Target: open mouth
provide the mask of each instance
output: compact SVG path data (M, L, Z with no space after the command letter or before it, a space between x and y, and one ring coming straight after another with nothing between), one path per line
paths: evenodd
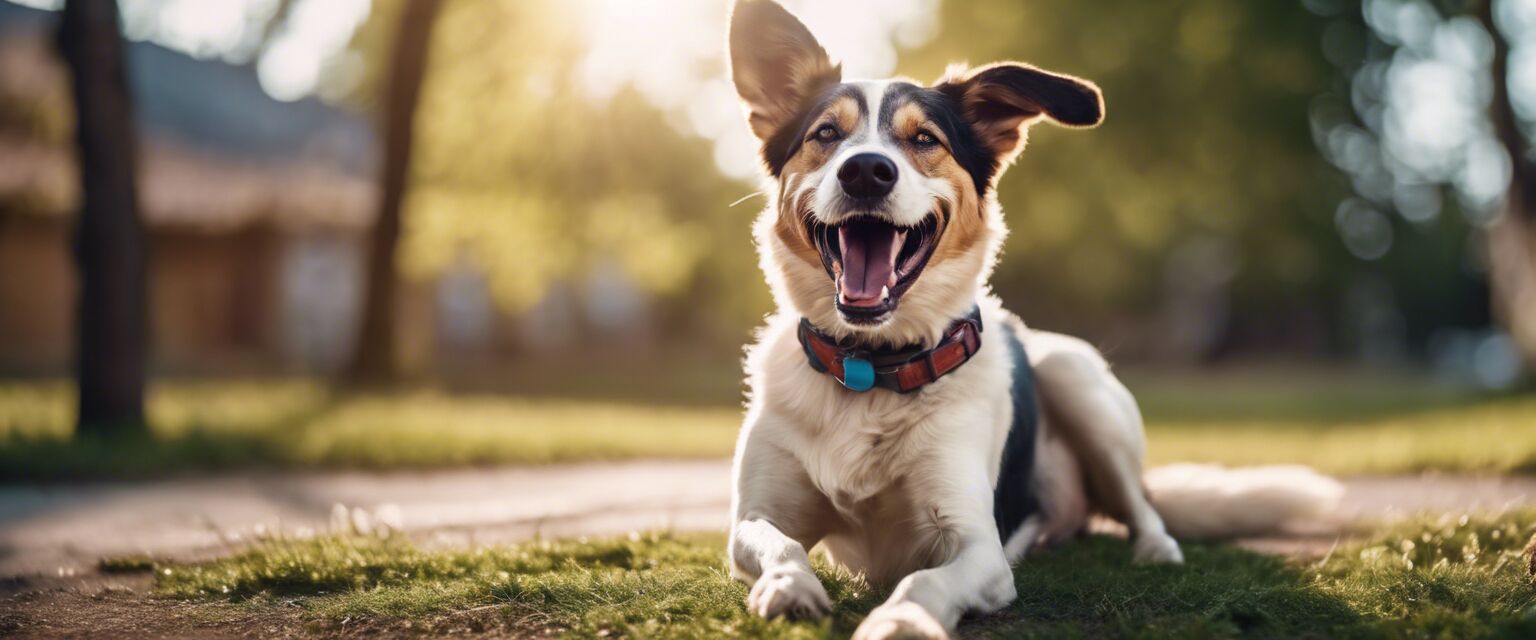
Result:
M854 217L835 225L812 222L807 228L821 255L823 264L836 286L836 307L844 319L854 324L877 324L896 308L901 296L917 279L925 267L937 243L939 232L938 217L931 214L918 224L910 227L899 227L884 220L869 216Z

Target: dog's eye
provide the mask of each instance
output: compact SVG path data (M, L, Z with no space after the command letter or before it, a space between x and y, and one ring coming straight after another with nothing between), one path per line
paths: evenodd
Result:
M837 140L841 137L839 131L832 124L825 124L820 127L814 132L813 137L817 140L823 142L832 142Z
M925 131L919 132L912 138L912 143L920 147L929 147L937 145L939 142L935 136Z

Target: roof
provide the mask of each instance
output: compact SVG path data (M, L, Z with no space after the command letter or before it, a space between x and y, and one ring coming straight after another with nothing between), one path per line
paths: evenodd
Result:
M371 221L376 190L372 179L376 145L370 124L361 116L314 99L283 103L264 94L252 68L216 60L201 60L149 43L128 44L129 71L141 141L140 191L144 214L148 223L224 230L267 221L288 228L366 228ZM56 215L72 212L78 190L72 143L68 135L46 135L6 121L3 101L26 105L46 120L70 109L65 69L52 50L52 14L0 2L0 204L21 202L29 213Z

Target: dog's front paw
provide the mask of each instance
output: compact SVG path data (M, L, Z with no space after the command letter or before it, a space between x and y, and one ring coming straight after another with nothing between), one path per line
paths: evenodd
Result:
M830 599L815 575L801 568L789 567L779 567L764 572L752 587L747 599L747 610L764 618L769 619L785 616L796 619L813 619L822 617L830 611Z
M1182 553L1176 541L1164 532L1157 535L1138 535L1133 544L1133 560L1139 564L1183 564L1183 559Z
M886 640L901 639L924 640L943 640L949 637L945 627L927 611L917 604L912 602L882 605L871 612L855 631L852 640Z

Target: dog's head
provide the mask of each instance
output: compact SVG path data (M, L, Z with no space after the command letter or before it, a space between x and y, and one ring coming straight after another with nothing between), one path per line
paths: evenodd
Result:
M729 41L732 79L747 111L750 128L761 143L762 160L777 186L770 207L758 224L758 238L765 268L781 298L825 330L899 344L927 339L972 305L1004 233L992 190L999 175L1024 147L1028 126L1043 119L1071 127L1093 127L1104 117L1100 91L1090 82L1007 61L972 69L956 68L930 87L904 80L846 81L807 27L772 0L738 0L732 16Z

